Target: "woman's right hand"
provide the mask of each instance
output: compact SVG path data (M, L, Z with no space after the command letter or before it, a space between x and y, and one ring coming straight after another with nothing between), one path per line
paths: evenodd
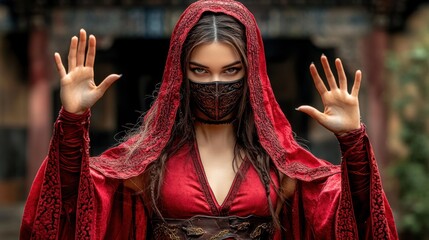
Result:
M122 76L116 74L112 74L108 76L97 86L94 81L94 65L96 49L96 38L92 35L89 36L87 52L85 51L87 43L86 31L81 28L79 37L73 36L71 40L68 58L68 73L66 70L61 60L59 53L55 53L54 57L61 80L60 98L64 109L68 112L77 114L81 114L91 107L103 96L105 92L111 85Z

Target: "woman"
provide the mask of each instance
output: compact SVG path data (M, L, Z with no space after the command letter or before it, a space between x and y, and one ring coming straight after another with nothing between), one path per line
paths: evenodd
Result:
M25 209L21 230L21 239L206 239L396 239L397 235L391 211L384 194L374 156L359 114L358 93L362 74L357 70L351 93L347 92L346 78L340 59L335 61L339 77L338 86L325 56L320 57L330 90L325 86L314 65L310 64L310 71L325 107L323 114L310 106L300 106L298 110L307 113L338 137L343 155L342 166L334 166L315 157L297 144L293 137L290 125L275 100L266 71L265 59L261 36L253 16L242 4L231 0L219 1L199 1L190 5L181 16L173 32L162 83L157 98L144 118L141 128L121 144L96 157L89 157L88 127L91 107L121 75L111 74L97 87L92 79L95 54L95 37L90 35L86 54L87 34L82 29L79 38L72 37L66 71L57 53L55 58L61 79L61 100L63 105L56 123L49 153L34 181Z

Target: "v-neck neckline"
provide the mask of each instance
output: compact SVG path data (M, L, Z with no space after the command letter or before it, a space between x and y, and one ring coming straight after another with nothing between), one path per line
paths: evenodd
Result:
M239 170L235 174L233 181L226 196L220 205L209 183L201 158L197 142L195 141L193 149L194 156L192 157L198 177L201 186L203 191L211 210L214 215L224 216L228 215L231 205L238 191L242 181L249 167L249 164L246 156L240 165ZM240 172L244 176L242 177L240 176Z

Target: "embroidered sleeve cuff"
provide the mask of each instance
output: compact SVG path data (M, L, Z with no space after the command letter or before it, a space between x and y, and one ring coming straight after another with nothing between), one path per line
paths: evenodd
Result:
M61 107L58 118L59 121L66 124L85 124L89 122L89 119L91 114L90 109L86 110L83 114L76 114L68 112L62 107Z
M68 174L77 173L81 170L80 169L84 147L89 141L88 132L90 116L90 110L85 111L83 114L75 114L68 112L63 108L61 108L59 114L56 125L56 130L59 135L59 144L60 168L62 173L62 180L69 184L69 180L64 180L63 177ZM73 176L69 178L74 179Z
M362 146L364 138L365 138L366 134L366 127L362 122L361 124L361 128L351 131L344 135L336 135L337 138L340 144L340 147L343 154L352 148L357 148L361 150L360 146Z

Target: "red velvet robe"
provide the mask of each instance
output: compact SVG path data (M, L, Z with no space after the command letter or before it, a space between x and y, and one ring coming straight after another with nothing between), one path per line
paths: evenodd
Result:
M26 204L21 229L21 239L145 239L148 225L148 211L144 206L142 197L124 187L123 181L142 174L148 165L157 159L171 135L171 131L180 101L179 89L183 78L180 63L180 55L183 43L189 31L204 11L220 12L233 16L246 27L248 67L247 74L250 101L254 114L255 123L260 143L270 156L274 166L285 175L297 180L297 186L290 207L285 204L281 215L282 223L286 231L282 235L288 239L398 239L391 210L384 194L375 158L366 134L363 136L364 155L369 165L368 182L369 180L368 218L362 221L354 211L348 176L347 159L355 157L353 147L344 152L341 166L335 166L314 156L300 146L294 139L290 125L276 101L272 91L266 71L264 50L261 36L253 15L240 3L228 0L223 1L209 0L192 3L181 16L173 32L162 83L158 97L149 111L156 116L156 121L150 122L148 130L138 145L134 154L129 157L126 152L136 141L138 135L96 157L89 157L89 139L88 134L89 114L83 119L76 116L63 117L63 111L56 122L49 152L35 179ZM79 149L70 151L62 149L64 140L73 133L81 136L72 138L79 141L68 143ZM82 161L64 163L64 159L78 157ZM65 167L72 176L69 178L59 173ZM77 183L71 179L80 179Z

